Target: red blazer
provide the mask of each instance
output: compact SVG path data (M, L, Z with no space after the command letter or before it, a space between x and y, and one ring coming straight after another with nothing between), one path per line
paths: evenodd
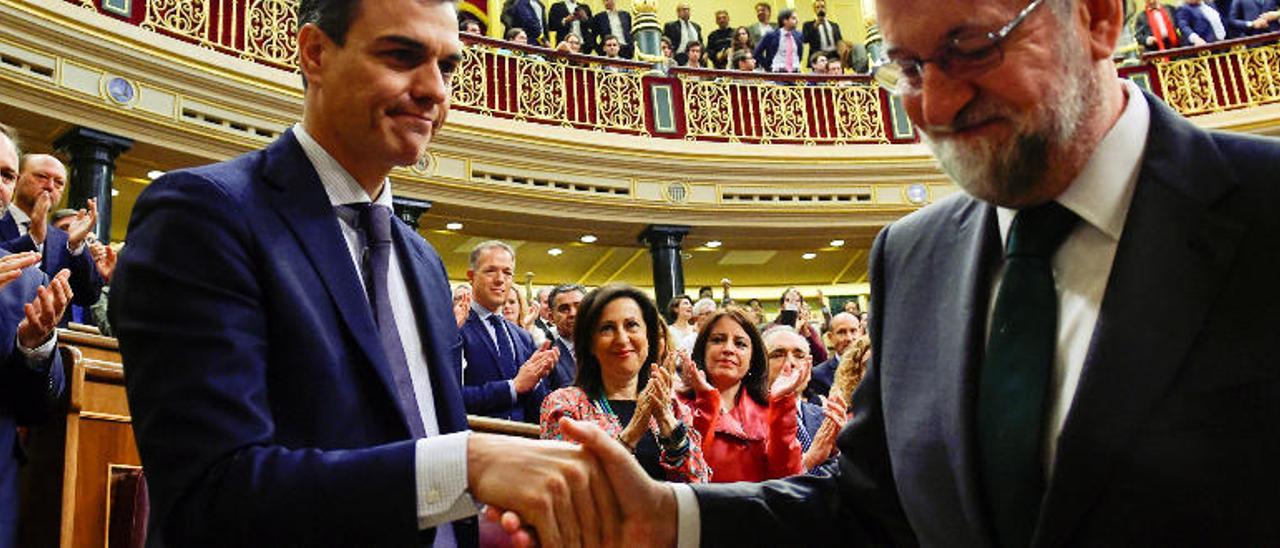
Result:
M542 439L565 440L559 426L559 418L564 417L594 423L611 436L616 437L622 432L623 426L616 415L601 411L580 387L572 386L555 390L542 401L540 422ZM703 455L701 434L697 429L689 408L677 399L672 402L677 419L685 423L690 444L689 452L678 463L668 463L664 449L658 461L666 472L669 481L687 483L705 483L710 480L711 472ZM656 431L657 425L656 420L650 419L650 429Z
M703 455L713 472L711 480L715 484L742 481L755 482L803 473L801 445L797 438L798 424L795 395L778 400L767 406L761 406L740 391L737 405L727 413L712 412L710 417L700 415L719 408L720 396L717 391L696 394L693 398L682 395L682 399L695 408L694 427L709 428L703 431Z

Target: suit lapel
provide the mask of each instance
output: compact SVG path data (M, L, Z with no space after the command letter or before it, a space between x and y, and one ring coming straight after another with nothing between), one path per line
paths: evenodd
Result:
M1046 497L1036 544L1062 544L1102 490L1117 454L1122 452L1176 376L1233 261L1245 226L1214 209L1235 186L1233 168L1220 155L1212 139L1150 96L1151 126L1139 179L1116 254L1079 386L1060 437L1054 472Z
M379 339L369 303L339 226L337 218L314 168L290 130L267 149L263 168L266 181L278 191L271 195L273 205L320 277L327 292L353 339L373 366L391 398L398 398L398 392L383 350L378 343Z
M14 217L6 210L3 211L3 217L0 217L0 240L7 241L15 239L19 237L19 231Z
M501 370L504 369L498 354L495 344L494 337L490 337L487 327L483 323L478 314L473 309L469 314L465 324L473 333L477 337L481 339L489 355L489 359Z
M456 324L450 308L441 305L449 301L450 292L442 266L436 276L427 269L432 266L439 267L440 263L427 255L421 245L410 245L419 236L397 219L393 223L394 243L418 321L418 330L427 359L437 420L442 434L466 429L466 419L461 393L460 365L453 350L456 339ZM441 300L433 303L433 296Z
M951 262L959 266L949 270L962 272L956 286L963 290L947 293L948 302L937 308L955 313L955 317L940 321L940 325L952 325L960 327L949 332L938 353L945 358L939 363L955 363L945 360L946 355L961 357L958 366L948 367L938 373L948 378L940 379L937 386L956 391L942 400L953 406L941 415L954 421L950 427L957 439L949 446L951 464L965 515L973 530L986 539L988 530L985 509L978 479L976 434L975 427L978 380L986 343L986 321L993 275L1001 262L1002 248L994 207L975 200L970 208L958 212L955 217L956 229L951 234L952 241L948 247L954 254Z

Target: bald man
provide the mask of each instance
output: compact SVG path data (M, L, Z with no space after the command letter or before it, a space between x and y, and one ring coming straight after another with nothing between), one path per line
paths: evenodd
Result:
M70 270L70 282L74 295L73 303L86 308L93 305L100 296L103 278L86 244L88 236L97 219L96 202L89 200L87 209L78 211L67 232L52 226L49 222L50 210L61 201L67 178L66 167L56 158L46 154L27 154L22 158L11 201L8 205L8 215L0 220L0 247L12 253L31 251L42 253L41 270L52 279L62 269ZM64 326L69 317L62 318Z
M847 312L842 312L832 317L828 333L834 351L829 359L814 367L811 380L805 392L805 397L812 403L819 404L819 396L824 396L829 392L834 380L834 376L840 362L840 358L856 339L860 323L857 317Z

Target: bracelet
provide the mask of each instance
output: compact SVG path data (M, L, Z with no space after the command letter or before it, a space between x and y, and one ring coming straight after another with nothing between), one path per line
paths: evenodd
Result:
M687 432L686 425L681 421L677 421L677 425L672 430L669 436L666 437L658 436L658 440L663 449L669 451L679 448L682 445L686 445L687 439Z

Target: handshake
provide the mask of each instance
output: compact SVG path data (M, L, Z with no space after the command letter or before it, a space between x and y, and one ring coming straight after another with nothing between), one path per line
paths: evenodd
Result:
M650 479L630 452L596 425L561 418L560 427L565 436L581 445L555 441L539 441L476 433L469 437L467 478L469 491L476 501L486 504L484 519L498 523L516 546L611 546L626 544L646 546L675 546L677 538L677 504L674 492L668 485Z

